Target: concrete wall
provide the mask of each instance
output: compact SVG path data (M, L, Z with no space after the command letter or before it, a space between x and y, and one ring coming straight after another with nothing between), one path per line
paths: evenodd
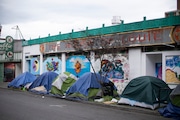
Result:
M40 55L41 54L39 49L39 45L33 45L31 46L27 46L23 47L23 55L27 56L34 55Z
M39 45L34 45L30 46L27 46L23 47L23 56L22 69L23 67L22 71L24 72L28 71L28 66L27 59L29 59L25 57L29 56L27 57L32 56L40 56L40 62L41 62L43 58L42 59L42 55L39 49ZM42 70L42 68L39 69ZM41 74L41 71L40 72Z
M19 76L22 72L22 68L21 70L22 67L22 64L20 63L16 63L15 66L15 77Z
M159 63L162 62L162 80L166 81L165 80L165 77L166 73L165 75L166 67L166 57L169 56L180 55L180 51L164 51L160 52L148 52L142 53L142 59L141 63L142 61L141 68L141 75L148 75L155 76L155 63ZM170 84L172 83L168 84L171 87L169 88L174 88L178 85L176 84Z
M142 63L141 59L142 55L141 52L141 48L130 48L128 52L129 56L129 65L130 67L129 80L133 79L133 78L141 76L141 67Z

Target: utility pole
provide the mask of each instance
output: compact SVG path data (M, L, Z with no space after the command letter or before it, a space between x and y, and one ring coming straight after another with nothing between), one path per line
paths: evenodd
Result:
M11 29L15 29L16 30L15 39L23 40L24 38L18 26L18 25L14 27Z
M0 23L0 35L1 37L2 26Z

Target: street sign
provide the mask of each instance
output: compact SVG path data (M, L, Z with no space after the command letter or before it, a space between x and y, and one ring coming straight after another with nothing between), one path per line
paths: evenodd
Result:
M11 36L7 36L6 38L6 42L2 43L0 43L0 51L5 51L6 55L6 59L13 59L13 53L14 41L12 37Z

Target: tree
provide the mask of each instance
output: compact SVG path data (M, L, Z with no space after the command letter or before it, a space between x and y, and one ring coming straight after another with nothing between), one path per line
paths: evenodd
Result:
M75 51L81 53L87 57L90 63L94 73L95 71L93 65L92 65L90 57L91 57L90 52L91 51L95 52L95 58L99 58L101 62L101 69L102 67L102 63L103 57L105 54L110 53L112 54L112 59L114 62L114 59L119 52L120 51L125 50L127 49L123 46L122 46L121 42L117 41L116 38L113 37L116 35L110 36L105 36L99 35L101 36L89 36L85 38L79 39L75 39L69 40L69 42L67 43L71 44ZM102 73L102 69L99 72ZM105 71L108 72L108 71L109 70Z

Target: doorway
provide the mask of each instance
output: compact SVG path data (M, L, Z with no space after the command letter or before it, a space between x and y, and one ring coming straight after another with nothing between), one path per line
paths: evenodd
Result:
M146 54L146 75L157 77L161 79L162 79L162 54L160 53L158 54Z
M15 77L15 63L4 63L4 82L11 82Z

